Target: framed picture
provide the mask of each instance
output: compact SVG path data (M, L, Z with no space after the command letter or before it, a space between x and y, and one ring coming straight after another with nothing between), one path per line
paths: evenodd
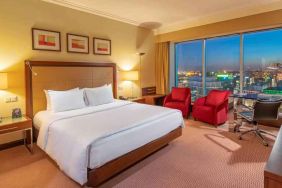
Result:
M89 52L89 38L90 37L86 36L71 34L67 33L67 50L68 52L77 53L83 53L88 54Z
M94 50L94 54L101 55L111 55L111 40L98 38L94 38L93 40Z
M32 28L32 49L34 50L38 50L55 51L61 51L61 47L60 32L47 30Z

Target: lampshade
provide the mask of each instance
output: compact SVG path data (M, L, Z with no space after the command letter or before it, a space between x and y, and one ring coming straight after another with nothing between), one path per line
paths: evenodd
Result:
M6 89L8 88L7 73L0 73L0 88L1 90Z
M121 80L126 81L137 81L139 79L139 75L138 71L123 71L125 72L121 72Z

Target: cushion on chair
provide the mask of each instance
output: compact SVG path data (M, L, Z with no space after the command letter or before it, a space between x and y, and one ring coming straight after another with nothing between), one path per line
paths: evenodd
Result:
M178 88L174 87L173 89L172 87L172 93L171 91L172 96L172 100L175 101L185 101L186 98L189 93L189 89L187 88Z
M204 104L211 106L216 106L223 102L226 98L227 92L225 91L215 90L211 90L213 91L210 91L206 98L206 103Z
M199 106L193 109L195 111L201 112L202 115L207 115L210 114L208 115L212 114L213 110L213 107L211 106Z
M186 107L184 106L186 105L182 102L167 102L165 105L165 107L173 108L174 109L178 109Z

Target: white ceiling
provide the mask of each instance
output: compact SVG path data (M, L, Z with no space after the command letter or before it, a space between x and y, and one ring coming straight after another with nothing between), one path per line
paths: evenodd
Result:
M169 32L182 29L216 22L255 14L275 10L282 9L282 0L42 0L44 1L83 11L97 15L139 26L143 26L154 30L156 34Z

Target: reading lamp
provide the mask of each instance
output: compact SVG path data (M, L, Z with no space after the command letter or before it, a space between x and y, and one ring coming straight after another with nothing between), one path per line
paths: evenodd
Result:
M133 99L133 83L132 81L138 81L139 77L139 75L138 71L124 71L122 72L121 73L121 80L126 81L131 81L131 83L132 97Z
M0 90L4 90L8 88L8 84L7 73L1 73L0 71ZM0 115L0 124L2 122L2 118Z

